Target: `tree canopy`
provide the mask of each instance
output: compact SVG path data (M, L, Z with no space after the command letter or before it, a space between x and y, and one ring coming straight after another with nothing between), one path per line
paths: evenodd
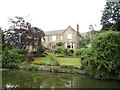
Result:
M112 29L114 31L120 31L120 2L107 2L104 9L101 21L102 26L102 30L105 30L106 31L110 29L111 30Z
M35 47L37 44L37 46L41 44L41 39L44 35L44 31L36 27L32 27L31 23L27 22L23 17L19 17L17 16L13 18L8 19L10 20L9 21L11 25L8 30L4 31L4 37L5 45L8 46L12 46L13 48L28 49L29 46L31 46Z

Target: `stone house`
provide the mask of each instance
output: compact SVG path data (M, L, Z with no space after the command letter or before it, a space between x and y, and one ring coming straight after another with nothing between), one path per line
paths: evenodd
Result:
M42 40L43 42L43 44L46 48L54 50L56 49L56 43L61 42L65 45L62 45L66 48L76 50L78 47L78 41L81 37L81 35L79 33L79 25L77 25L77 31L75 31L70 25L67 29L63 30L58 30L50 31L46 31L45 34L44 40Z

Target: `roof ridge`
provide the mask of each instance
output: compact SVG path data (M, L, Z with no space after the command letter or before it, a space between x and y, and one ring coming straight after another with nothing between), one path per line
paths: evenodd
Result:
M57 30L45 31L46 32L58 31L64 31L66 29L62 30Z

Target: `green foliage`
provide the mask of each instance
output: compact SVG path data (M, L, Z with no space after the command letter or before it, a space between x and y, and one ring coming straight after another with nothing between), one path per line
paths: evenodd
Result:
M87 58L88 58L92 55L92 51L90 47L88 48L82 48L81 51L81 56L80 56L82 61Z
M1 27L0 28L0 55L2 52L2 48L3 44L2 39L2 35L3 31Z
M79 49L80 48L86 48L87 44L91 43L90 42L90 38L89 37L87 38L86 36L85 38L81 38L78 42Z
M14 49L10 50L12 51L19 54L27 54L28 50L24 49Z
M111 27L111 30L118 31L120 31L120 2L106 2L106 3L103 13L102 12L103 15L101 19L101 23L103 27L102 28L103 31L107 31L110 30Z
M8 50L8 48L5 48L4 52L3 50L3 61L2 61L4 69L5 68L13 68L18 67L18 65L19 63L24 61L26 57L27 51L28 50L20 49L14 49Z
M66 47L64 50L64 55L68 55L68 49Z
M22 63L26 58L26 57L28 50L24 49L12 49L9 51L19 54L19 57Z
M57 46L61 46L65 45L61 42L56 43Z
M67 55L72 56L73 56L74 50L70 49L70 51L69 49Z
M19 54L9 50L6 48L3 53L2 56L3 57L2 62L3 68L16 68L21 61L20 56Z
M81 64L81 59L79 58L67 58L61 57L57 57L57 59L60 65L63 64L69 65L80 66ZM49 61L50 57L49 59L49 54L47 57L37 58L35 58L35 61L41 61L42 62L49 63L50 59Z
M60 46L57 46L56 51L55 49L56 56L61 57L63 57L65 55L64 52L64 47Z
M57 65L59 62L58 63L57 58L55 54L53 53L49 53L48 58L49 56L50 64L53 65Z
M45 65L46 63L45 62L37 61L33 61L32 64L41 65Z
M35 56L36 58L37 56L37 51L32 51L32 52Z
M38 51L34 51L35 56L38 57L43 57L47 55L44 53L44 52L46 48L41 44L41 46L40 44L37 50Z
M69 69L73 69L74 66L72 65L67 65L64 64L60 65L60 67Z
M57 53L56 56L59 57L64 57L64 53Z
M62 46L59 46L57 47L55 52L58 53L63 53L64 49Z
M26 62L18 65L20 66L18 67L22 67L24 69L32 70L36 70L40 67L38 66L29 64L31 63Z
M80 48L82 49L77 49L74 53L75 56L81 56L81 55L85 50L87 48Z
M85 60L89 60L91 58L92 52L91 48L84 48L80 56L82 62L81 63L80 69L82 70L85 69L85 65L84 62ZM83 62L83 60L84 60L84 61Z
M120 60L120 32L110 31L102 33L92 42L92 47L90 51L90 52L86 53L88 54L83 54L83 62L82 62L85 67L86 72L91 76L92 76L96 78L103 79L112 79L116 80L117 78L119 81L120 77L120 62L119 64Z

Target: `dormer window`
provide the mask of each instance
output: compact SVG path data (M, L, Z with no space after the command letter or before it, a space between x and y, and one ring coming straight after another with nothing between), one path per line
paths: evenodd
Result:
M72 34L69 34L67 35L68 39L72 39Z

